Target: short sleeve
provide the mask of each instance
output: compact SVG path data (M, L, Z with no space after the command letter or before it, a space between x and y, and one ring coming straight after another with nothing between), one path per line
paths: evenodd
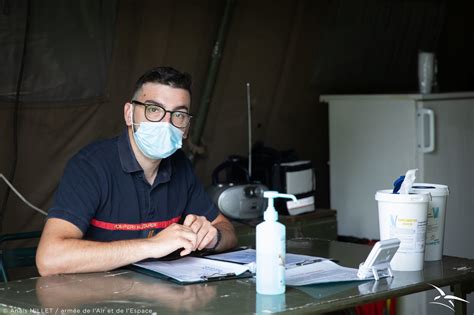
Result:
M100 178L99 173L95 167L82 155L78 154L69 161L66 167L55 195L53 206L49 209L48 218L59 218L67 221L75 225L85 234L88 229L90 221L94 216L97 209L100 203Z

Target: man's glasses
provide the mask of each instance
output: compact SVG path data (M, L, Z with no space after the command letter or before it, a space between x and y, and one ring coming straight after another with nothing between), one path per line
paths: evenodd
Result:
M141 105L145 107L145 116L147 120L154 122L158 122L162 120L168 112L170 113L172 126L173 125L178 128L184 128L188 126L192 117L192 115L186 112L182 111L171 111L167 110L161 106L156 104L151 104L143 103L132 99L131 103L134 104Z

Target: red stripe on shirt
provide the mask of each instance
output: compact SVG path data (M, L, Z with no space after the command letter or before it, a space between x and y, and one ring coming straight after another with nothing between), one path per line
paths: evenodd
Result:
M113 223L101 221L94 219L91 220L90 224L95 227L108 230L132 231L139 231L153 229L161 228L162 229L167 227L174 223L178 223L182 216L179 216L166 221L161 221L142 223L135 224L119 223Z

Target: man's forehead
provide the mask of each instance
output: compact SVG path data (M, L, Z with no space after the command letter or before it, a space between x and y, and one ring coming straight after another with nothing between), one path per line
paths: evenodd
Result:
M173 87L168 85L157 83L149 82L142 85L142 88L138 91L137 96L143 101L150 101L162 104L163 105L168 105L167 103L173 103L169 105L174 105L185 106L189 108L191 100L190 93L185 89L177 87Z
M185 93L189 96L189 93L185 88L177 87L170 85L160 83L152 82L148 82L143 84L140 90L140 92L153 90L154 91L159 91L166 90L172 92Z

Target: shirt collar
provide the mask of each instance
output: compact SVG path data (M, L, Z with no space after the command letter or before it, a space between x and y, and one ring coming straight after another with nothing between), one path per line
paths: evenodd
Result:
M126 128L123 133L119 136L118 141L118 148L121 165L124 172L131 173L140 171L143 172L142 168L136 159L132 149L129 136L128 129ZM162 160L159 167L157 176L155 180L154 185L166 182L170 180L172 172L171 157Z
M135 157L135 156L131 147L128 131L126 128L123 133L119 136L118 141L118 148L120 160L122 167L123 171L129 173L140 171L142 171L142 169Z

